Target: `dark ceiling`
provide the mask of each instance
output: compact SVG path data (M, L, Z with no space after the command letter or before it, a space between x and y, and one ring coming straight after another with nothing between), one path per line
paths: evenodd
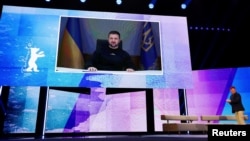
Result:
M53 8L83 10L100 11L104 11L128 13L137 13L159 15L167 15L186 16L188 21L189 35L192 66L193 70L211 69L220 68L243 67L250 67L250 54L248 50L250 37L248 34L250 33L249 23L250 15L250 6L248 0L191 0L186 10L181 9L181 3L185 2L185 0L157 0L154 9L149 9L148 5L151 0L123 0L122 5L117 5L114 0L88 0L84 3L80 3L80 0L51 0L51 2L45 2L45 0L2 0L3 4L10 5Z

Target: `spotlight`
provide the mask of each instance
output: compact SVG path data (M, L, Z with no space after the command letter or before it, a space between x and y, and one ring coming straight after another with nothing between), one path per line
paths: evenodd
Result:
M148 6L150 9L153 9L157 0L151 0L151 1Z
M80 0L80 2L85 3L87 1L85 0Z
M154 8L154 4L151 3L148 5L150 9L153 9Z
M181 3L181 8L184 9L186 9L187 6L184 2L182 5Z
M52 0L45 0L46 2L50 2Z
M187 8L187 7L190 3L192 0L184 0L184 1L181 5L181 7L183 10Z
M122 0L116 0L116 4L119 5L123 4L122 3Z

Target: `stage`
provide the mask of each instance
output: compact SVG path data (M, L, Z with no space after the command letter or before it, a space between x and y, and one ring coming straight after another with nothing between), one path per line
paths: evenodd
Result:
M57 141L61 140L66 141L105 141L206 141L208 140L207 135L188 135L177 134L173 135L142 135L138 136L134 135L122 135L98 136L92 136L74 137L53 137L41 139L29 138L16 138L0 139L0 141L4 141L8 140L13 141L51 141Z

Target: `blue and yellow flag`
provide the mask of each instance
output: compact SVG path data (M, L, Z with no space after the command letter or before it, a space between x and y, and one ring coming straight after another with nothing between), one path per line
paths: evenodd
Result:
M154 42L154 38L152 29L151 24L150 22L145 22L143 28L142 42L141 49L141 60L143 67L144 70L156 70L157 68L157 53L156 48Z
M80 19L78 18L68 18L68 19L63 35L61 45L58 52L58 67L77 68L81 69L84 68L84 67L83 48L82 47L81 40L80 23Z

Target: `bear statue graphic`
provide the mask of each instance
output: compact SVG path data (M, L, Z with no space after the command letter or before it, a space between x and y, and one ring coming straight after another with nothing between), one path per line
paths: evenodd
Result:
M43 51L39 51L40 49L36 47L29 47L30 53L28 63L28 68L25 69L25 71L30 72L34 71L35 72L39 72L38 67L36 63L37 59L41 57L44 57L45 55Z

